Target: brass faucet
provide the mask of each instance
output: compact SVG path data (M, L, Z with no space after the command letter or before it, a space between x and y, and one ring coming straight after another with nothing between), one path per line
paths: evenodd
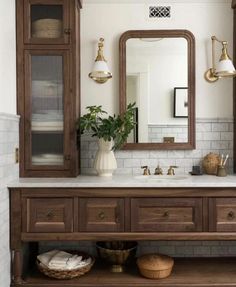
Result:
M154 176L155 175L163 175L163 171L160 167L159 164L155 170Z
M143 174L144 176L152 174L150 172L150 168L149 170L148 166L141 166L142 169L144 169Z
M178 166L170 166L168 170L167 175L175 175L175 171L174 168L178 168Z

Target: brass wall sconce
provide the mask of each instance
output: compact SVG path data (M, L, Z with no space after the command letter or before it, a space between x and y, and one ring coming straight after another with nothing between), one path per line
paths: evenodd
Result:
M106 61L103 54L104 40L103 38L100 38L98 45L98 52L93 69L91 73L89 73L89 77L98 83L102 84L103 83L107 82L108 79L112 78L112 76L111 72L110 72Z
M228 42L226 41L222 41L218 39L214 36L211 37L212 41L212 68L208 69L205 73L205 76L204 74L206 80L211 83L216 82L219 78L228 77L235 77L236 75L236 71L231 59L228 54L227 49ZM215 47L216 41L222 44L223 48L222 49L222 53L218 63L215 62Z

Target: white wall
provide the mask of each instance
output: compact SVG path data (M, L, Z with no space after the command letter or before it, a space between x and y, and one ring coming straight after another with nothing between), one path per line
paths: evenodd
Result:
M127 58L126 66L127 70L127 74L135 73L134 66L137 70L137 75L147 72L148 82L148 86L140 93L140 97L147 103L147 111L144 111L144 106L139 104L139 114L144 113L148 114L147 124L171 124L175 125L183 124L187 124L187 120L185 119L174 118L174 87L188 87L188 78L187 74L188 70L187 57L187 41L183 38L167 38L163 40L155 42L144 42L137 39L128 39L126 54ZM136 100L129 100L129 102L138 102L137 99L138 94L136 92ZM127 98L130 99L129 93L127 91Z
M0 0L0 25L1 29L0 36L0 112L16 114L16 51L15 28L15 0Z
M178 1L165 1L167 5L171 5L172 18L148 20L148 4L139 3L143 1L131 1L134 3L123 3L127 1L91 1L86 0L81 13L81 55L82 63L81 70L82 90L81 89L82 114L86 106L94 104L102 104L103 108L112 113L119 111L119 39L122 33L131 29L188 29L195 35L196 43L196 113L197 117L205 118L222 117L232 117L233 113L232 108L232 79L225 79L213 84L206 82L204 78L204 72L211 66L211 43L210 36L215 35L221 39L229 41L229 52L232 56L233 32L233 11L231 8L231 1ZM98 40L101 36L105 38L105 55L113 75L113 79L103 85L99 85L88 78L88 74L91 70L96 54ZM160 3L153 0L155 5ZM222 48L217 46L219 50Z

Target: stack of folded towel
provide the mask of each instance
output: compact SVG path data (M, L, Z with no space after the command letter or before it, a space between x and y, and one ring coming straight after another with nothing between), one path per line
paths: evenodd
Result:
M91 264L92 260L91 257L85 259L84 260L82 256L76 255L71 254L64 251L54 250L38 255L37 258L42 266L55 270L71 270L81 268Z

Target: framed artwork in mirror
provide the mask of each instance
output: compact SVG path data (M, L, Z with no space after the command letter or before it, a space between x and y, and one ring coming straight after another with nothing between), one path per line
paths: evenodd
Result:
M187 118L188 116L188 88L186 87L175 87L174 90L174 117L177 118Z

